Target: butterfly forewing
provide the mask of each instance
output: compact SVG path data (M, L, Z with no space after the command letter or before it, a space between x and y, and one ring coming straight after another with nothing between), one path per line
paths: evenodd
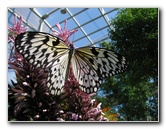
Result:
M45 68L51 66L58 57L63 54L67 52L68 50L68 46L64 44L64 42L58 38L53 36L46 33L40 32L25 32L27 33L23 33L19 35L18 35L15 41L16 41L16 45L15 45L18 52L23 55L23 57L27 59L29 63L30 63L35 67L40 67Z
M47 68L48 70L47 86L48 86L51 92L52 93L57 95L61 93L63 90L63 88L65 80L66 72L68 63L68 56L69 50L67 45L60 39L56 37L46 33L40 32L28 32L18 35L15 41L15 46L17 51L30 63L31 63L34 68Z

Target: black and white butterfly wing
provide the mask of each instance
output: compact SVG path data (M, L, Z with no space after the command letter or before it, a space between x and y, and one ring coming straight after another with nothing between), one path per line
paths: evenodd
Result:
M102 82L102 80L115 74L122 72L126 67L126 59L119 54L113 51L107 50L102 48L90 47L84 47L76 49L73 52L73 47L69 47L60 39L56 37L46 33L40 32L26 32L18 35L15 41L15 46L17 51L33 66L37 68L47 68L49 71L48 75L47 84L52 94L59 95L63 90L65 82L68 76L70 63L72 64L72 68L75 76L79 83L82 90L87 93L92 93L97 91Z
M66 75L68 72L68 64L69 66L68 62L69 64L68 58L69 60L68 55L69 54L65 54L61 55L57 60L56 59L54 63L50 68L49 66L49 70L47 85L49 88L52 94L56 95L60 95L63 91L65 82L67 79L68 75Z
M23 55L23 57L27 59L29 63L30 63L35 67L39 68L40 67L45 68L51 66L54 62L57 59L62 55L67 52L68 52L68 47L63 41L56 37L46 33L42 32L27 32L19 35L17 37L15 41L15 46L18 52Z
M82 90L87 93L91 93L96 92L99 87L101 84L103 79L114 75L124 71L125 70L127 66L125 57L113 51L107 50L102 48L92 47L83 47L75 50L75 53L72 59L72 65L74 74L78 81Z
M26 32L17 36L15 43L16 50L30 63L36 68L48 68L49 70L48 78L47 81L48 81L47 85L50 89L53 94L59 94L62 92L65 81L65 74L67 69L68 61L68 56L69 50L67 45L60 39L56 37L46 33L42 32Z

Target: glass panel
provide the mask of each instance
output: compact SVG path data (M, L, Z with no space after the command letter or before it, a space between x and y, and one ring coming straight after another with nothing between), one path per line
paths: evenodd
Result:
M46 19L47 21L51 26L55 26L55 25L58 21L59 23L64 21L65 20L69 17L69 14L68 13L64 14L61 13L60 10L57 10L57 11L53 13Z
M99 16L100 15L101 15L98 9L99 8L91 8L87 10L76 16L75 17L81 25L82 24L83 24Z
M86 45L89 41L87 38L84 38L74 43L75 48L82 47Z
M42 16L47 13L49 13L55 9L57 8L35 8L41 15Z
M73 19L69 19L67 22L67 29L70 30L75 29L73 28L78 28L78 27L74 20ZM60 24L63 26L64 26L64 23Z
M97 30L107 25L104 19L102 17L98 19L82 27L84 28L84 29L87 33L88 34Z
M26 21L31 25L37 30L39 29L40 19L36 14L31 11L29 14L29 16L28 16Z
M101 30L89 36L92 40L94 42L96 42L104 38L108 37L108 28L109 30L108 26L107 28Z
M69 41L74 41L84 36L83 32L79 29L78 30L78 31L73 34L74 35L69 38L71 40Z
M14 15L8 11L8 26L13 26L14 19Z
M111 12L106 15L110 18L109 19L115 18L118 12L117 10L112 12Z
M116 9L114 8L103 8L106 13L110 11Z
M50 28L48 26L48 24L47 26L44 22L42 26L42 31L45 32L49 33L50 32Z
M29 8L14 8L14 11L19 14L19 15L23 17L23 19L27 21L27 19L28 19L31 12Z
M69 10L73 15L83 10L85 8L68 8Z

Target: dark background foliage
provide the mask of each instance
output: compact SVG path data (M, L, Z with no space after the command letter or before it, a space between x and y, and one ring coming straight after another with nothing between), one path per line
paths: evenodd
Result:
M119 120L132 121L148 121L146 120L158 121L158 9L154 8L141 8L133 9L128 8L126 9L120 9L116 18L114 18L111 22L115 29L115 31L109 29L109 34L111 41L110 43L105 42L101 45L109 49L113 48L116 51L122 54L128 59L129 65L127 71L114 77L107 79L101 88L99 93L99 96L97 97L98 101L102 101L104 107L108 106L114 109L120 114ZM102 96L100 93L105 93Z

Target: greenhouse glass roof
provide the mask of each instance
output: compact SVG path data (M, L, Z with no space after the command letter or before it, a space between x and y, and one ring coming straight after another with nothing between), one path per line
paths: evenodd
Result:
M109 41L108 34L108 30L113 28L111 25L111 19L115 17L117 13L117 9L115 8L8 8L8 25L12 27L14 19L14 15L15 13L18 18L21 16L25 25L23 26L27 26L29 31L41 31L45 32L52 33L53 30L57 30L56 26L55 26L58 21L63 28L64 24L64 22L67 18L67 29L70 30L78 28L78 30L74 35L70 37L70 41L73 42L75 47L79 47L87 45L90 45L97 42L96 46L103 41Z

